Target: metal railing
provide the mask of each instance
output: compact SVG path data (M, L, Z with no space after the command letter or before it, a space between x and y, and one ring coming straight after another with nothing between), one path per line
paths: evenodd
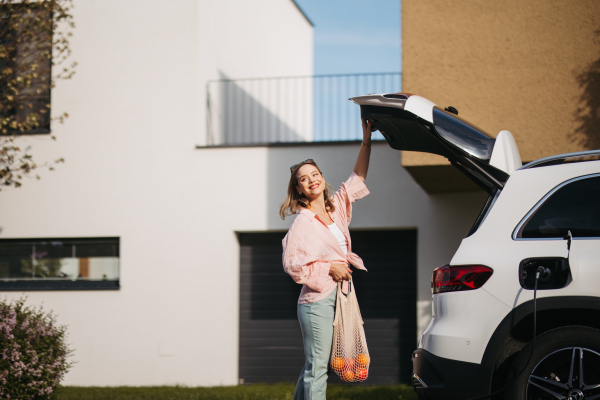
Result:
M351 97L372 93L393 93L401 91L401 73L374 73L364 74L328 75L230 80L226 79L207 82L207 129L206 146L233 146L278 143L332 141L360 140L362 136L359 107L347 99ZM373 139L384 139L377 131Z

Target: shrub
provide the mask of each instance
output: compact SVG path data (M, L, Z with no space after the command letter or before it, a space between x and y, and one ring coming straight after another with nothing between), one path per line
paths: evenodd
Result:
M0 299L0 398L14 400L37 399L48 399L72 364L67 360L71 353L66 344L66 327L56 325L55 315L44 312L41 307L33 308L25 306L25 298L9 302L5 299Z

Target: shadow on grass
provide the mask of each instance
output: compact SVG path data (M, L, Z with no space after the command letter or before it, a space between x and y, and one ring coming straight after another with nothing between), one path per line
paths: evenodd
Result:
M55 400L292 400L295 384L282 383L273 385L261 384L239 386L205 387L190 388L186 387L64 387L58 389L53 398ZM417 400L416 395L412 388L406 385L380 386L360 386L328 385L327 400Z

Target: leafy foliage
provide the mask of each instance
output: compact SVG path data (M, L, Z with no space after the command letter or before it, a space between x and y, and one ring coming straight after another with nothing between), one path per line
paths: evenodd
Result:
M74 24L71 12L73 0L0 0L0 186L8 186L19 187L23 178L31 175L36 168L43 167L53 168L47 163L39 166L35 163L31 154L17 146L15 140L23 134L48 133L50 126L50 92L57 80L69 79L73 76L76 63L64 65L71 53L69 42ZM55 117L61 124L68 115L64 113ZM53 163L65 161L60 158Z
M25 299L20 299L12 302L2 299L0 303L0 398L15 400L38 399L49 399L72 364L67 359L71 353L66 344L66 328L62 326L57 326L54 314L46 313L40 308L25 307Z

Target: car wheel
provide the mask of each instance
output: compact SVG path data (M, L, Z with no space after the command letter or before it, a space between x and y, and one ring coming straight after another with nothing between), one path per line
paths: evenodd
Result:
M573 326L554 329L539 336L536 340L535 347L531 356L532 343L528 344L517 356L512 365L507 377L507 382L511 381L517 373L522 372L519 376L505 391L503 398L507 400L544 400L548 399L585 400L600 399L600 330L586 327Z

